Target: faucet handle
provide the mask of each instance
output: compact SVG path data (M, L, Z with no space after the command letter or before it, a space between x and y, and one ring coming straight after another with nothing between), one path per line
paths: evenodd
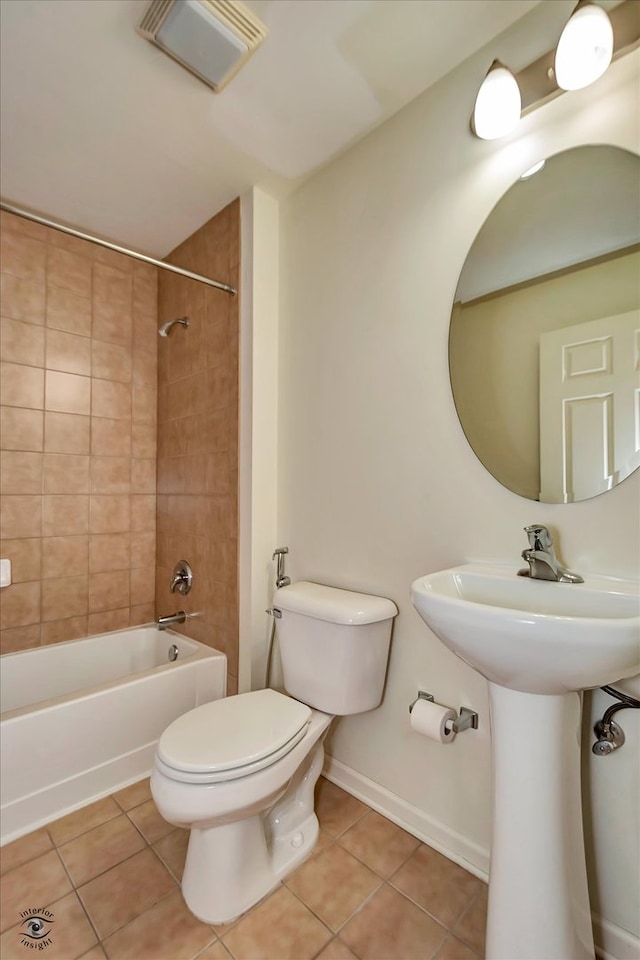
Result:
M531 549L536 550L550 550L554 544L550 533L546 526L539 524L532 524L524 528L529 540Z

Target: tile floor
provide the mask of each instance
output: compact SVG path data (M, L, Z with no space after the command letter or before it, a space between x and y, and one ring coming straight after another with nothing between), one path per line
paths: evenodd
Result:
M140 960L363 960L478 960L483 954L487 886L326 779L320 779L316 806L322 832L313 855L267 898L232 924L214 928L196 920L184 906L179 887L189 832L172 827L160 817L150 797L148 781L142 781L63 818L1 849L0 954L4 960L21 960L35 953L49 960L97 960L101 958ZM48 943L41 951L25 946L20 912L35 907L48 909L54 917Z

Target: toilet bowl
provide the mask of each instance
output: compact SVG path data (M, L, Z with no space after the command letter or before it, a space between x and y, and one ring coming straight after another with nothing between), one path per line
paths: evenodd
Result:
M265 896L313 850L319 829L314 809L314 789L323 765L323 742L334 716L374 709L381 701L395 604L385 599L303 582L279 589L273 602L282 613L278 631L285 686L289 696L268 688L208 703L184 714L166 729L158 743L151 780L152 796L161 815L170 823L191 829L182 883L183 896L191 912L205 923L218 924L233 920Z

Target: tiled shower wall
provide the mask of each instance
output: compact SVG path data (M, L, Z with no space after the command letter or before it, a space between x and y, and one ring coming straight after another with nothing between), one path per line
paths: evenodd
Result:
M176 629L226 653L228 660L228 693L237 690L238 654L238 609L237 555L238 359L239 297L163 271L159 276L158 323L188 315L190 327L177 326L159 344L158 367L158 529L156 611L159 616L182 609L193 616ZM240 249L240 204L236 200L201 228L166 258L171 262L238 288ZM194 587L187 597L168 592L172 566L183 558L194 568Z
M0 594L1 652L8 652L144 622L153 618L156 501L157 269L32 222L2 213L0 390L1 410L0 440L2 509L0 516L0 555L12 559L13 583Z

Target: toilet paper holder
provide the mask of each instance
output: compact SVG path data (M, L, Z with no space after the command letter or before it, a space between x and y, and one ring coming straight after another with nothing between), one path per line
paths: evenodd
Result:
M463 705L459 710L459 714L456 720L447 721L447 730L453 730L456 734L468 729L478 729L479 718L478 713ZM435 698L432 694L422 691L418 691L418 697L409 705L409 713L411 713L418 700L422 699L435 702Z

